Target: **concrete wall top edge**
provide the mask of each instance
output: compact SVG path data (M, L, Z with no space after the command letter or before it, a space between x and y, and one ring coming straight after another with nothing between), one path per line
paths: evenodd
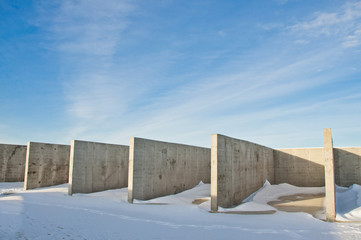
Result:
M254 144L258 146L270 149L271 149L273 148L269 147L256 143L248 141L241 139L236 138L227 136L226 135L218 134L213 134L211 135L216 135L228 138L235 140L240 141L247 143Z
M335 149L345 150L350 149L361 149L361 147L332 147Z
M12 144L0 143L0 145L13 146L21 146L25 147L28 145L20 144Z
M323 149L323 147L303 147L299 148L274 148L274 150L280 150L278 151L287 150L291 150L296 149L296 150L300 149L298 150L307 149Z
M40 144L51 145L66 146L70 146L70 143L69 145L67 144L63 144L51 143L47 143L37 142L29 141L28 144L34 143L35 144Z
M131 137L131 139L138 139L143 140L152 141L160 143L169 144L173 144L182 146L191 147L201 148L206 149L210 149L210 147L208 148L209 147L204 147L192 145L189 145L180 143L168 142L156 140L143 138L135 137Z
M116 144L108 143L96 142L92 141L78 140L72 140L72 142L78 142L91 143L100 144L107 145L120 146L129 147L128 145L124 145Z

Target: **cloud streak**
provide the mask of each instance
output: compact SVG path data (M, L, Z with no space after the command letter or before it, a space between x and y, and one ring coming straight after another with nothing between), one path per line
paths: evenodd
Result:
M240 51L241 44L234 44L212 49L213 45L207 46L212 50L194 53L192 48L197 36L182 42L181 33L172 37L177 44L171 41L155 50L143 48L144 41L135 42L134 46L144 49L139 53L128 52L120 43L130 43L136 32L148 33L139 22L134 31L130 16L139 8L126 1L74 1L66 0L53 7L51 12L41 15L50 24L45 26L64 67L64 92L67 103L65 110L70 122L66 138L73 138L127 144L129 137L136 136L205 146L209 146L210 134L217 132L254 141L274 147L291 147L306 141L313 146L320 146L316 143L322 136L322 127L339 127L340 115L361 119L360 113L353 113L353 109L361 100L356 90L342 91L350 69L341 62L349 56L339 48L353 48L360 45L360 35L361 2L347 3L336 12L319 12L289 27L278 23L269 23L256 31L270 31L277 29L276 34L268 38L246 51ZM326 90L330 84L340 88L336 96L330 96ZM326 37L332 48L322 47L315 40ZM231 31L222 32L212 29L224 39L235 36ZM149 36L141 36L146 39L155 36L148 32ZM356 126L356 132L361 132L361 128ZM191 60L194 65L186 68ZM351 103L346 96L353 96ZM159 35L167 38L167 32ZM329 41L331 36L337 40ZM360 71L356 66L355 73ZM231 57L225 57L234 52Z
M118 43L121 38L121 34L128 24L126 17L133 8L127 1L118 1L114 0L104 1L94 0L84 1L65 0L59 2L59 5L54 5L46 1L38 5L38 10L42 15L39 21L44 27L46 23L47 29L51 34L51 37L55 44L58 50L65 53L101 56L110 56L114 54ZM46 12L50 9L53 9L49 12Z
M36 6L39 16L36 25L45 30L47 34L47 46L58 52L59 60L62 66L62 74L59 80L63 82L63 89L66 101L65 113L68 117L69 125L65 139L79 137L95 129L102 131L108 120L115 116L121 116L126 110L128 104L137 94L130 94L128 89L132 84L127 77L126 69L116 67L114 58L118 51L126 30L129 24L128 16L134 11L134 6L127 0L111 0L107 1L91 0L66 0L57 2L43 1ZM138 87L140 92L143 87Z
M357 1L358 2L346 2L338 11L332 12L318 12L314 14L312 18L306 21L299 22L295 25L288 27L292 32L298 35L307 35L313 37L325 36L330 37L335 37L339 38L342 43L344 47L354 47L360 45L361 33L361 2Z

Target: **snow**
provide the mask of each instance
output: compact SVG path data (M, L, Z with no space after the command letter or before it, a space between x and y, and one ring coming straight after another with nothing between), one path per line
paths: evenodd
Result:
M361 186L359 185L355 184L347 188L336 186L336 220L341 221L361 221Z
M0 239L328 239L361 239L361 228L360 223L328 223L317 219L306 213L289 213L278 211L274 214L266 215L249 215L209 213L210 185L201 183L193 189L178 194L145 201L137 201L135 205L127 203L127 188L88 194L75 194L71 196L67 195L67 184L25 191L22 189L23 183L0 183ZM237 209L255 210L261 208L274 209L266 203L275 200L280 196L289 195L296 193L317 193L322 192L323 188L299 188L286 184L272 185L265 183L264 187L247 199L247 202L237 207ZM338 219L355 221L360 219L360 200L361 188L358 184L348 188L337 188L337 199ZM199 205L192 204L194 199L201 199L205 202Z

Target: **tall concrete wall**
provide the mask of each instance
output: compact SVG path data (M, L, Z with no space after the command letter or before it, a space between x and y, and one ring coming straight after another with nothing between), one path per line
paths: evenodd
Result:
M19 145L0 144L0 182L23 182L24 180L25 167L26 153L27 146Z
M73 140L71 144L71 150L69 172L69 195L76 193L88 193L105 190L126 187L128 186L128 171L129 151L129 147L127 146L99 143Z
M219 206L227 208L241 203L248 196L263 186L266 179L272 183L274 182L274 169L273 150L269 148L260 145L245 141L213 133L212 138L211 153L212 151L211 170L211 211L217 211Z
M295 149L274 149L274 160L275 180L275 184L286 183L301 187L317 187L325 185L324 162L323 153L323 148L299 148Z
M343 148L335 148L333 149L335 164L335 180L337 185L347 187L351 186L353 184L357 184L361 185L361 147L345 147Z
M175 194L193 187L201 181L208 183L210 182L210 149L179 144L156 141L138 138L131 138L130 144L129 161L128 201L133 203L133 199L146 200L171 194Z
M27 146L26 162L25 167L25 177L24 188L29 189L41 187L50 186L66 183L68 182L69 165L70 151L70 146L66 145L52 144L43 143L29 142Z

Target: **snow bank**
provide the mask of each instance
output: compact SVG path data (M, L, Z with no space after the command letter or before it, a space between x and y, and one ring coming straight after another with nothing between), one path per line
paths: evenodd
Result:
M243 203L232 208L219 208L219 212L246 211L261 211L278 210L266 203L276 201L283 196L289 196L297 194L317 194L324 193L325 191L324 187L299 187L284 183L277 185L271 185L267 180L264 185L264 186L244 200ZM354 221L361 222L361 186L356 184L355 184L348 188L336 186L336 221ZM323 220L322 214L318 216Z
M198 185L193 188L174 195L164 196L166 197L161 197L145 201L136 200L132 201L135 203L150 204L192 204L192 202L196 199L203 199L209 201L210 201L210 184L205 184L201 181Z
M275 185L271 185L267 180L261 189L252 194L239 205L232 208L219 208L219 212L244 211L251 211L255 212L260 211L269 211L273 210L275 211L278 210L266 203L278 200L279 197L292 195L299 194L315 194L324 193L324 187L297 187L286 183Z
M339 221L361 221L361 186L356 184L355 184L347 188L336 186L336 220Z

